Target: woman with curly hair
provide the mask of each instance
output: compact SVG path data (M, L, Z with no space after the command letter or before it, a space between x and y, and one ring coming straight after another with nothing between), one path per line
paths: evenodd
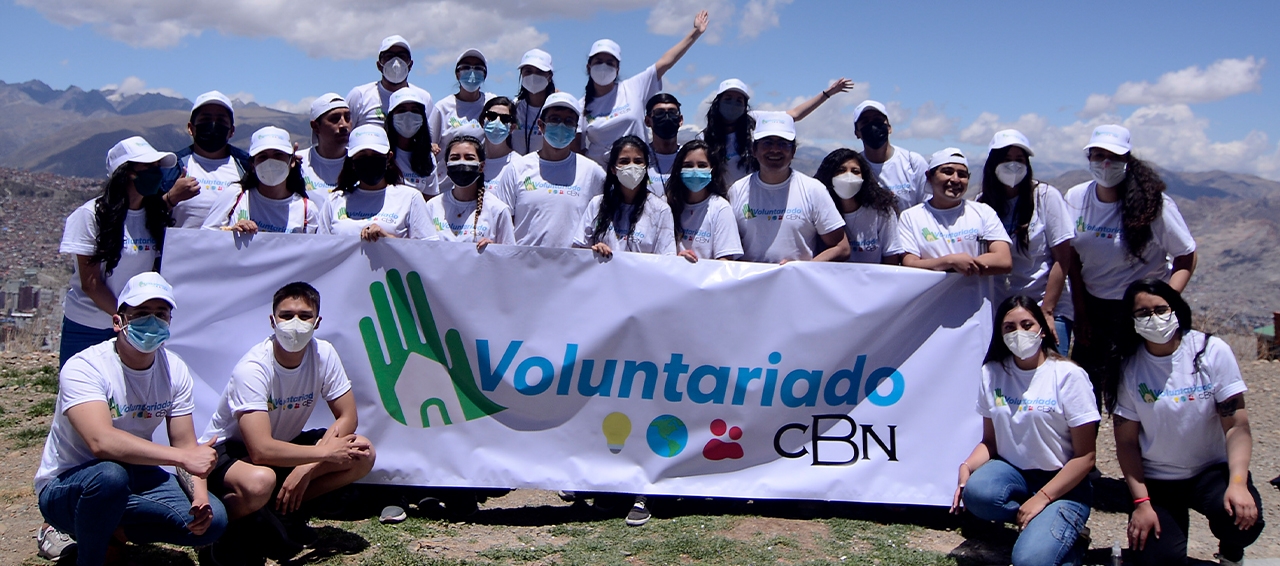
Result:
M896 195L880 186L867 160L853 149L839 148L826 155L813 177L826 186L831 197L845 220L845 228L851 250L850 262L869 263L900 264L903 250L898 241L898 204Z
M140 273L158 270L166 229L173 221L160 193L163 168L172 168L177 164L176 154L156 151L143 137L135 136L117 143L107 154L106 166L110 176L103 186L102 194L78 208L67 218L59 252L76 255L76 262L63 305L64 314L60 348L60 366L78 352L116 336L112 321L118 310L117 296L131 277Z
M588 248L605 257L611 257L615 250L675 256L676 250L672 212L666 202L648 189L648 144L638 137L628 135L617 140L610 151L602 193L592 198L582 216L581 229L573 241L573 248Z
M1160 279L1181 294L1191 277L1196 263L1196 245L1175 203L1165 192L1165 184L1150 164L1133 156L1131 152L1130 131L1118 125L1103 125L1094 130L1090 143L1084 148L1093 180L1076 186L1068 191L1065 199L1075 221L1075 236L1071 242L1073 252L1069 274L1076 317L1076 346L1073 356L1088 372L1098 391L1098 384L1119 374L1118 333L1131 325L1130 307L1121 300L1129 283L1148 278Z

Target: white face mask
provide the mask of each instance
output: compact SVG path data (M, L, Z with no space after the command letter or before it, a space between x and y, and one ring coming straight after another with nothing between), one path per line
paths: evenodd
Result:
M254 166L254 169L260 183L265 186L277 186L285 182L290 171L290 167L289 163L283 160L275 159L268 159Z
M633 164L621 166L617 168L617 176L621 184L628 189L635 189L648 174L647 168L643 165Z
M859 192L863 182L863 178L850 172L846 172L832 178L833 191L842 199L851 199Z
M1167 344L1179 329L1179 324L1175 315L1172 311L1163 315L1153 315L1145 317L1134 317L1134 330L1144 339L1153 343L1160 344Z
M545 76L534 74L523 75L521 79L521 84L524 89L531 93L540 93L548 87L549 83L549 79Z
M423 123L423 116L414 112L403 112L392 116L393 125L398 134L405 138L412 138L419 130Z
M607 64L597 64L590 67L589 71L592 81L601 86L612 84L617 79L618 70L612 66Z
M398 57L384 63L382 70L383 76L390 84L399 84L403 82L407 79L409 72L409 64L402 59Z
M1027 173L1027 166L1019 162L1013 161L998 164L995 170L996 178L1003 184L1008 187L1014 187L1026 177Z
M311 340L315 327L315 319L305 321L295 316L290 320L276 321L274 332L276 341L284 350L293 353L303 350Z
M1091 161L1089 164L1089 169L1093 178L1099 185L1110 188L1118 186L1124 179L1127 171L1127 163L1120 161L1105 160L1098 162Z
M1016 330L1002 335L1003 341L1013 355L1018 359L1028 359L1034 357L1041 347L1043 339L1041 333L1024 330Z

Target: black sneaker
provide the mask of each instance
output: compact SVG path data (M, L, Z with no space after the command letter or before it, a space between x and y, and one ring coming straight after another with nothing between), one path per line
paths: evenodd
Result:
M305 514L299 513L293 513L280 516L281 523L284 527L286 538L290 541L303 547L311 547L317 542L319 537L316 530L308 524L308 518Z
M647 500L645 496L636 496L633 506L627 516L625 521L628 526L638 527L647 523L651 516L651 514L647 507Z

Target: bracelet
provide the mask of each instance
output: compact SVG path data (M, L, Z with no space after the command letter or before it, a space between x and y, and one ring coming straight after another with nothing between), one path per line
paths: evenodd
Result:
M1141 503L1148 502L1152 499L1148 496L1149 497L1144 497L1136 499L1133 502L1134 506L1140 505Z
M960 464L960 466L962 466L970 471L971 474L972 472L972 468L970 468L966 461Z
M1048 495L1047 492L1044 492L1043 488L1038 491L1039 494L1044 495L1045 498L1051 503L1053 502L1053 498Z
M821 94L826 99L830 99L831 96L824 90Z

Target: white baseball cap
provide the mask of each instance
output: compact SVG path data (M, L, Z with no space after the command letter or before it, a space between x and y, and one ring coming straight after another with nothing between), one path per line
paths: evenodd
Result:
M416 102L424 107L424 113L429 113L432 108L428 108L425 99L417 88L410 87L406 88L402 88L394 92L390 97L388 103L388 108L384 111L389 116L399 105L409 102Z
M285 130L281 128L272 126L266 126L252 133L249 152L250 156L255 156L264 151L270 149L278 150L287 154L293 154L293 148L289 133Z
M1017 130L1013 129L1006 129L995 133L989 145L989 151L1013 146L1022 148L1026 152L1029 157L1034 155L1026 136Z
M855 122L861 117L864 112L870 109L873 109L884 115L887 120L888 114L885 105L877 101L871 100L865 100L856 107L854 113Z
M1111 152L1118 155L1128 154L1131 150L1130 130L1119 125L1109 124L1096 127L1089 143L1083 148L1086 152L1091 148L1097 147Z
M540 49L531 49L524 54L518 67L531 66L545 72L553 72L553 67L552 58L550 54Z
M114 173L119 167L127 162L142 163L153 163L158 162L162 168L171 168L177 164L177 159L175 154L168 152L162 152L155 150L142 136L134 136L119 142L108 151L106 162L108 174Z
M387 154L390 149L390 144L386 133L383 127L373 124L366 124L356 128L351 132L348 144L347 156L351 157L363 150L370 149L381 154Z
M756 117L756 124L752 138L754 142L767 137L780 137L789 141L794 141L796 137L795 124L794 119L786 112L759 112Z
M455 62L455 68L464 58L471 57L479 58L487 67L487 60L484 54L479 49L471 48L460 54Z
M312 101L310 106L309 121L315 121L328 111L339 108L349 108L347 101L337 93L330 92L324 94Z
M198 96L193 104L191 112L194 114L199 108L207 104L216 104L224 107L230 112L234 114L232 103L225 95L218 91L214 90L202 94Z
M137 307L149 300L156 299L163 299L173 308L177 308L173 293L173 288L159 273L148 271L136 275L129 279L119 295L117 309L127 306Z
M602 39L595 42L591 47L588 58L600 53L606 53L611 55L620 62L621 60L621 50L619 45L615 42L609 39Z
M715 94L716 97L730 90L736 90L740 92L749 99L751 96L751 92L747 85L742 81L732 77L721 82Z
M412 51L410 45L405 38L399 35L392 35L383 39L379 50L379 54L388 50L397 45L402 46L407 50Z
M583 112L577 98L565 92L556 92L547 97L541 111L544 115L550 109L554 107L562 107L571 109L580 116Z
M949 147L933 153L929 160L928 167L931 170L942 165L949 164L961 164L967 167L969 166L967 159L963 153L959 148Z

